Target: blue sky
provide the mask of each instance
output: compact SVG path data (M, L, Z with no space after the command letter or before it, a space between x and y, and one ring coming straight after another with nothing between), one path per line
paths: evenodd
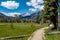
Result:
M0 12L2 12L6 14L6 15L8 14L15 15L13 14L18 14L21 13L19 14L25 13L30 14L34 12L36 12L43 9L44 5L43 3L45 2L42 0L0 0Z

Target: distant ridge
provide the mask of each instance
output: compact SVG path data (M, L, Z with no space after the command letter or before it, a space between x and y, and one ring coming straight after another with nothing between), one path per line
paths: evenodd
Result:
M38 15L40 18L41 12L36 12L32 14L29 14L25 13L27 14L22 14L18 16L12 17L13 16L9 16L3 15L5 14L0 12L0 20L9 20L7 21L11 20L15 20L17 17L22 20L28 20L35 21Z
M39 11L40 12L36 12L30 15L26 16L19 15L21 16L18 16L22 19L30 20L35 21L38 15L40 17L41 16L41 12Z

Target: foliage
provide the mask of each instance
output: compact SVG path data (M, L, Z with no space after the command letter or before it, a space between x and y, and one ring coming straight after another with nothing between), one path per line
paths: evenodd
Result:
M53 29L57 29L58 23L57 25L58 19L57 20L58 16L58 1L56 0L45 0L44 4L45 3L44 9L42 10L43 14L42 12L42 17L45 21L49 20L53 23L54 27Z

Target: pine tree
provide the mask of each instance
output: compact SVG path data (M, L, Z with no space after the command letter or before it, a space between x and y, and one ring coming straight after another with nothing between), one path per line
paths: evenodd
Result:
M45 3L44 9L45 11L44 10L45 14L44 12L45 16L43 16L47 18L53 23L54 27L54 28L51 29L57 29L58 25L58 1L56 0L45 0L44 4Z

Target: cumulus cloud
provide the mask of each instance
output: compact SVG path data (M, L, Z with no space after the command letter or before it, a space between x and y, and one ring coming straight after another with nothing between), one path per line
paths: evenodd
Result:
M38 9L33 8L30 8L29 10L34 12Z
M30 2L33 4L37 2L37 0L31 0Z
M19 7L19 3L14 1L4 1L6 2L1 2L1 6L5 7L9 9L17 9Z
M30 0L32 1L25 3L29 6L32 6L34 8L32 9L30 8L29 10L36 10L37 9L42 10L44 6L45 5L39 5L44 3L44 1L42 0Z
M42 0L37 0L38 3L44 3L44 1Z
M31 3L29 2L25 3L29 6L31 6Z
M41 11L44 7L45 6L40 6L39 8Z

